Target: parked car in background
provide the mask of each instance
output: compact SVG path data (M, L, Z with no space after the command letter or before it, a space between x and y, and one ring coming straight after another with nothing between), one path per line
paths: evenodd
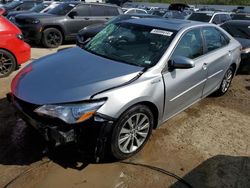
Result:
M147 11L143 9L135 8L130 8L126 10L123 9L125 15L126 14L147 14Z
M10 73L17 69L19 65L29 60L30 58L30 46L23 41L23 37L21 31L14 25L5 18L2 16L0 16L0 68L0 78L8 76Z
M60 4L60 2L56 2L52 1L50 2L44 2L39 4L28 10L24 11L13 11L7 14L9 15L5 16L12 22L15 22L15 16L22 14L37 13L44 13L54 8Z
M122 14L121 8L115 5L104 4L98 3L91 3L69 2L65 2L58 5L55 9L50 10L46 13L36 13L24 15L20 15L16 16L16 22L15 22L22 31L24 35L25 39L29 40L34 41L38 44L42 43L46 47L50 48L57 47L62 44L63 41L70 40L75 40L77 34L79 30L87 26L94 24L104 23L115 16Z
M219 25L229 20L231 20L231 16L229 15L232 13L226 12L222 12L206 11L198 11L193 13L186 19L190 20L204 22L213 23L217 25Z
M182 3L173 3L169 5L168 10L172 10L181 11L181 12L185 10L186 9L190 8L189 5Z
M149 14L162 17L164 14L167 14L165 13L169 10L165 9L153 9L155 10L148 11L148 15Z
M12 1L11 3L7 4L2 7L3 9L4 7L5 11L3 15L6 16L7 16L8 13L12 11L23 11L28 10L41 3L42 3L42 1L32 0L19 0L17 1Z
M218 26L210 24L183 20L158 18L142 18L125 20L107 26L92 39L83 49L76 47L64 50L33 62L20 71L18 75L14 78L8 98L14 105L26 122L39 130L46 140L57 145L74 142L81 146L81 142L88 143L84 138L84 134L88 134L86 129L95 128L97 137L95 150L97 161L102 155L103 151L109 151L116 159L125 159L137 153L145 144L149 138L151 131L161 124L198 101L214 92L218 95L224 95L228 90L231 82L240 62L240 43Z
M231 14L232 20L250 20L250 13L237 13L235 14Z
M148 18L153 18L158 17L153 15L147 14L122 14L124 15L120 15L116 17L115 17L109 21L105 23L101 24L97 24L88 26L82 29L78 32L76 43L79 47L83 48L86 44L88 42L98 33L103 29L109 24L114 24L120 21L125 20L131 19Z
M187 15L185 12L178 11L172 10L173 11L170 10L166 12L163 16L164 18L168 18L181 19L185 19Z
M250 20L231 20L221 25L221 27L227 31L230 34L238 41L240 42L242 46L241 53L241 60L242 58L241 65L241 69L244 70L246 66L247 67L249 68L248 72L250 72L250 31Z

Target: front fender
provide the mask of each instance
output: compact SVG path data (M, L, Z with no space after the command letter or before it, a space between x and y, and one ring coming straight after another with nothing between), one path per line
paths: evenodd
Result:
M115 119L120 117L120 115L132 106L139 103L148 102L153 103L157 108L159 113L158 116L158 123L161 119L163 114L164 98L164 85L161 74L150 78L146 78L141 77L137 80L130 84L120 87L95 95L94 99L103 98L105 97L108 98L106 102L97 112L111 117Z

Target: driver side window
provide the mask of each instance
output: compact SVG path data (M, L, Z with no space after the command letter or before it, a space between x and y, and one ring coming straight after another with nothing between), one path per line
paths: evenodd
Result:
M203 55L203 43L201 35L200 29L194 29L190 31L189 31L183 35L176 47L172 56L172 57L177 56L182 56L187 58L194 59L202 55Z

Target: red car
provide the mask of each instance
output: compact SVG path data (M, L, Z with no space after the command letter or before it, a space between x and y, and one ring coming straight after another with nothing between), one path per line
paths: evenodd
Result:
M18 68L20 64L24 63L30 59L30 46L26 43L23 40L23 36L19 28L18 28L1 15L0 18L0 78L8 76L10 73Z

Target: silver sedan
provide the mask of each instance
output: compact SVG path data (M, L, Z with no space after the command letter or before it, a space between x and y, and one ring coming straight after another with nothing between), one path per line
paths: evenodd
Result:
M156 128L161 124L203 98L213 93L219 96L225 94L228 90L233 77L240 63L240 44L226 32L215 25L184 20L173 20L146 18L123 21L109 25L99 33L82 49L77 47L61 51L33 62L22 70L15 78L12 83L12 91L8 99L15 105L25 121L40 130L48 141L53 141L56 145L82 141L81 130L87 127L98 127L100 132L97 137L95 150L98 158L104 151L108 151L118 159L125 159L136 153L144 146L150 135L152 130Z

